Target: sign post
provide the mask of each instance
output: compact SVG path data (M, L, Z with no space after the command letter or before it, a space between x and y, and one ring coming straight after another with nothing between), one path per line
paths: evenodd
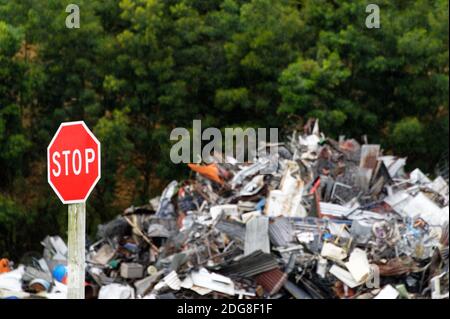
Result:
M68 207L68 285L68 299L84 299L85 297L84 283L85 279L85 271L84 267L85 263L85 218L86 212L84 203L80 203L78 204L69 204Z
M67 298L72 299L85 299L84 285L85 277L85 255L86 201L95 186L100 178L101 172L100 143L83 121L62 123L49 145L47 149L47 166L48 182L63 203L68 205L68 291Z

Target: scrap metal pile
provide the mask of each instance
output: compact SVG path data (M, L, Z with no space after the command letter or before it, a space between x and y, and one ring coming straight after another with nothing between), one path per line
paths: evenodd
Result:
M127 208L122 215L98 228L97 242L88 246L86 258L86 298L143 298L147 299L198 298L345 299L448 298L449 270L448 244L449 196L448 180L439 176L432 180L418 169L406 174L404 170L406 159L383 154L379 145L361 144L352 139L331 140L320 133L317 121L309 121L301 134L294 133L287 143L260 145L258 159L251 163L239 164L232 158L221 158L215 153L216 162L208 165L188 164L195 173L195 179L182 182L172 181L159 197L151 199L147 205ZM65 285L67 247L59 237L47 237L42 243L45 247L43 257L0 274L0 296L41 296L47 298L64 298L67 289Z

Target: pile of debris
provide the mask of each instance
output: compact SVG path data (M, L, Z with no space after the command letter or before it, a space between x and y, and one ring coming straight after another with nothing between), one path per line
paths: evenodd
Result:
M345 299L448 298L449 272L448 244L449 198L448 180L440 176L432 180L418 169L410 173L405 172L406 159L384 155L379 145L360 144L355 140L342 138L338 141L327 138L319 132L318 121L308 121L301 135L294 132L288 143L260 145L258 159L251 163L239 164L232 158L214 154L215 162L207 165L188 164L196 174L195 180L170 183L159 197L151 199L147 205L127 208L122 215L98 228L97 242L87 246L86 265L86 298L141 298L145 299L196 298ZM0 278L0 297L66 298L67 248L60 237L47 237L42 243L45 248L42 259L33 258L29 265L20 265L16 270L6 264Z

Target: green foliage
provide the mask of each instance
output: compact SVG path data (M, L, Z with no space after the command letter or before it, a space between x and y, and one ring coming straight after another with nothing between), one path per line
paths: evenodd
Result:
M18 50L20 46L20 41L22 36L19 30L9 25L2 21L0 21L0 55L7 57L12 57Z
M247 88L239 88L235 89L220 89L216 91L215 101L215 105L224 110L225 111L230 111L234 109L248 109L251 105L249 98L249 94Z
M191 127L193 119L202 119L203 126L228 127L286 127L294 118L297 124L311 116L319 118L323 129L334 137L343 134L357 138L366 133L371 143L380 143L398 155L408 156L411 165L430 170L448 147L449 132L448 113L448 0L380 1L381 29L367 29L365 25L367 0L330 0L139 0L77 1L81 11L81 29L65 28L66 8L70 1L0 0L0 168L0 199L5 225L0 234L0 251L17 244L17 225L23 224L29 237L19 249L29 249L47 233L64 233L67 213L47 185L45 170L45 149L61 121L85 120L102 142L102 179L90 198L88 209L88 227L91 234L95 233L96 224L107 220L130 204L141 204L159 192L165 181L186 175L186 168L172 164L169 159L169 133L175 127ZM37 231L27 226L37 215L42 226ZM10 218L15 210L22 212L16 222Z
M118 183L132 183L132 177L136 177L134 173L135 167L132 160L132 156L134 149L129 136L131 127L128 115L128 110L116 110L111 112L107 112L96 124L93 131L97 138L101 141L102 153L102 178L97 186L90 202L92 207L98 214L94 216L89 221L88 226L95 231L95 225L102 221L113 217L117 212L114 203Z
M279 90L283 100L278 110L281 113L307 112L314 108L327 110L329 107L333 107L337 98L336 91L341 83L350 76L350 72L342 63L337 53L333 53L320 61L299 59L296 63L289 65L282 73L280 77L280 85Z
M444 1L413 1L395 2L386 0L379 2L381 17L381 29L368 29L364 26L366 1L342 1L338 2L324 1L305 1L300 13L304 22L302 56L284 70L279 79L279 90L282 100L278 109L279 114L295 114L303 117L314 115L322 119L322 123L335 135L339 132L358 136L367 133L371 141L389 145L398 152L408 155L413 165L426 166L426 162L414 155L420 153L424 144L433 144L432 136L440 135L442 139L448 139L448 129L439 123L448 116L448 3ZM417 117L423 126L420 138L406 148L397 149L392 141L396 122L409 117ZM431 155L434 163L440 155L442 148ZM430 127L440 127L439 132L429 133Z
M1 196L0 199L0 225L1 225L6 228L7 227L11 227L14 223L14 219L16 218L17 210L14 202L12 199Z
M427 149L424 143L425 142L424 133L425 128L424 124L420 122L418 118L414 117L410 117L403 119L391 127L390 141L392 148L399 152L399 154L407 154L412 147L415 151L411 156L416 160L426 156Z
M30 244L29 235L36 233L34 231L28 232L31 228L32 225L35 220L33 216L28 215L24 213L24 208L17 205L13 198L0 194L0 251L3 257L17 257L16 252L20 252L24 249L30 249L30 247L26 247Z
M14 58L19 50L23 36L19 29L0 21L0 165L2 169L0 172L0 191L8 186L13 180L21 174L22 160L25 153L29 148L30 144L23 132L21 121L22 116L20 107L17 103L20 96L21 88L21 83L24 77L24 66Z

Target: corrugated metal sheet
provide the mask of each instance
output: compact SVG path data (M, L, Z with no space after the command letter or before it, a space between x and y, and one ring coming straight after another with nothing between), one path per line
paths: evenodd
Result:
M263 287L266 292L270 295L276 294L281 288L283 286L287 279L287 275L279 269L274 269L267 272L261 274L256 277L256 282Z
M293 229L290 219L281 217L273 219L269 225L269 230L270 240L274 246L284 247L287 246L293 239Z
M322 214L325 215L340 217L344 217L348 215L354 209L349 208L339 205L330 203L322 202L320 204L320 209Z
M171 271L167 276L163 278L164 283L172 289L175 290L180 290L181 288L181 282L176 272L175 271Z
M251 277L259 274L279 267L276 258L270 254L264 253L260 251L257 251L253 253L229 264L229 265L223 267L222 273L226 275L232 275L242 277Z
M222 232L226 234L232 238L232 239L237 240L241 242L245 242L245 235L246 231L245 228L245 224L237 222L238 221L229 221L221 219L218 223L217 223L215 227Z

